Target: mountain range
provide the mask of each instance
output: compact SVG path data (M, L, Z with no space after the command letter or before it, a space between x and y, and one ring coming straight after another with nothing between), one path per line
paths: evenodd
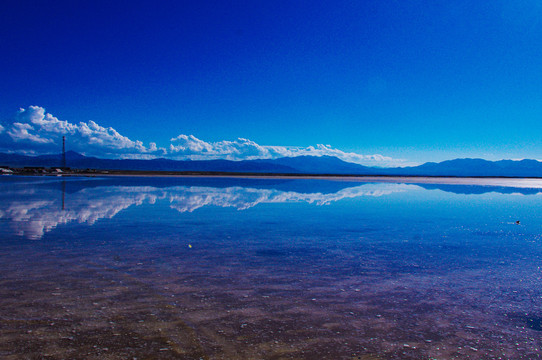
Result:
M124 159L104 159L93 157L88 157L69 150L66 154L66 163L68 167L78 169L123 170L158 171L216 172L245 173L302 174L356 175L417 176L466 176L509 177L542 177L542 162L535 160L522 160L518 161L510 160L490 161L482 159L457 159L445 161L439 163L429 162L418 166L389 168L369 167L357 164L346 162L335 157L327 156L317 157L313 156L286 157L274 159L245 160L241 161L221 160L174 160L161 158L148 160ZM53 167L61 166L62 154L57 154L34 156L15 154L0 153L0 165L14 167L34 166Z

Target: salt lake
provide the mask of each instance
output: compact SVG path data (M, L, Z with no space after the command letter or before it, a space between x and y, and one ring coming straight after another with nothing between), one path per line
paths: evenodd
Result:
M542 357L542 187L535 182L527 186L518 179L496 186L494 181L454 184L348 180L292 179L126 177L85 178L1 176L0 187L0 357L4 359L134 359L534 359Z

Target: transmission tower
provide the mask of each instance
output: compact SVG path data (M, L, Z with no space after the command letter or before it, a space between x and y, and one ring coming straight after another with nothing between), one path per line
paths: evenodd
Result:
M66 160L65 143L65 136L63 136L62 139L62 168L66 168Z

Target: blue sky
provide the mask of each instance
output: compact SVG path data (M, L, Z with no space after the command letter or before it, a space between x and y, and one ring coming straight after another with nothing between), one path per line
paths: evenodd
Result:
M65 131L74 149L101 156L196 158L222 157L235 159L325 153L361 163L385 166L437 161L460 157L479 157L490 159L542 158L542 65L542 3L536 0L514 1L223 1L5 1L0 3L0 80L3 88L0 98L0 149L32 153L51 152Z

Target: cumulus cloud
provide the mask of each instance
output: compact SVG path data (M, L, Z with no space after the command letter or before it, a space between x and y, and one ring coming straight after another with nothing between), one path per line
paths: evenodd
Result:
M222 158L232 160L251 159L272 158L289 155L282 155L272 149L273 147L262 146L248 139L240 138L234 141L222 141L209 143L199 139L192 135L187 136L183 134L171 139L169 150L171 154L176 156L187 157L193 159L216 158Z
M171 139L169 150L171 156L179 158L199 159L220 158L232 160L263 159L272 159L281 157L310 156L332 156L348 162L369 165L388 166L401 164L404 161L377 154L371 155L365 155L352 152L347 152L334 148L329 145L319 144L315 146L304 147L282 146L270 146L260 145L250 140L242 138L232 141L205 142L192 135L186 135L183 134Z
M92 120L76 124L61 120L46 112L44 108L37 106L30 106L26 109L20 109L10 124L6 125L7 131L0 131L0 149L4 150L38 154L45 153L58 153L62 142L62 135L69 138L70 149L88 155L116 157L128 157L153 153L164 153L155 146L145 147L141 141L134 141L123 135L111 127L107 128L99 125Z
M37 134L30 133L35 130L33 126L27 123L23 123L15 122L8 131L7 134L16 142L23 141L27 141L39 144L43 144L52 143L53 141L52 139L44 138Z
M345 161L366 165L379 166L392 166L401 165L403 161L377 154L367 155L344 151L322 144L306 147L261 145L249 139L241 138L232 141L226 140L214 142L207 142L192 135L181 134L170 139L170 143L165 146L160 146L155 142L150 142L147 147L142 141L130 139L111 127L104 127L93 121L74 123L59 119L38 106L30 106L26 109L21 109L11 121L0 126L0 151L17 152L31 154L58 153L62 143L62 135L68 138L68 148L88 156L116 158L149 159L159 157L166 157L174 159L190 159L195 160L218 159L238 160L269 159L307 155L314 156L333 156Z

